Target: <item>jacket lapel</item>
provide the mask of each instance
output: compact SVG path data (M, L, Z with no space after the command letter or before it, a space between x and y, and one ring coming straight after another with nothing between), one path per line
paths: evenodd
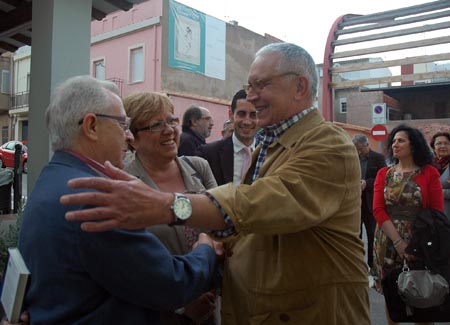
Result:
M232 137L229 137L223 141L223 145L219 152L220 161L219 162L224 180L224 183L232 182L233 180L234 168L234 150L233 146Z

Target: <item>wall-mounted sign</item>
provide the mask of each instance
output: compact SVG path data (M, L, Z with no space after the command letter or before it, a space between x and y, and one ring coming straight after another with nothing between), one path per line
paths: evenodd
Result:
M386 104L384 103L376 103L372 104L372 124L386 124Z

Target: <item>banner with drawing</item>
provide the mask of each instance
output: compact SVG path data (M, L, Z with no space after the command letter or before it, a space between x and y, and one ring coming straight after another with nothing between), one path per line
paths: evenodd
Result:
M205 14L201 12L172 0L169 0L169 4L168 57L168 61L169 67L185 70L215 78L225 80L226 26L225 22Z

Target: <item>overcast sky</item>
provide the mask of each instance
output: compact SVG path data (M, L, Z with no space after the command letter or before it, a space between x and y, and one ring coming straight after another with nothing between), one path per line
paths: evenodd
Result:
M209 15L227 22L233 20L237 21L239 25L260 34L268 33L285 41L297 44L305 48L313 57L316 63L323 63L324 50L329 31L336 18L346 14L369 14L426 3L434 1L420 0L340 0L339 1L321 0L302 1L296 0L277 0L273 1L261 0L176 0L182 3Z

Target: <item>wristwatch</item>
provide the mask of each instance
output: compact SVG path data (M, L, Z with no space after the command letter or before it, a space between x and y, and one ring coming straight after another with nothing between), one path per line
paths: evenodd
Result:
M174 193L175 198L173 203L171 207L171 209L174 215L174 221L170 224L173 225L181 225L183 224L191 217L192 213L192 205L190 200L186 195L179 193Z

